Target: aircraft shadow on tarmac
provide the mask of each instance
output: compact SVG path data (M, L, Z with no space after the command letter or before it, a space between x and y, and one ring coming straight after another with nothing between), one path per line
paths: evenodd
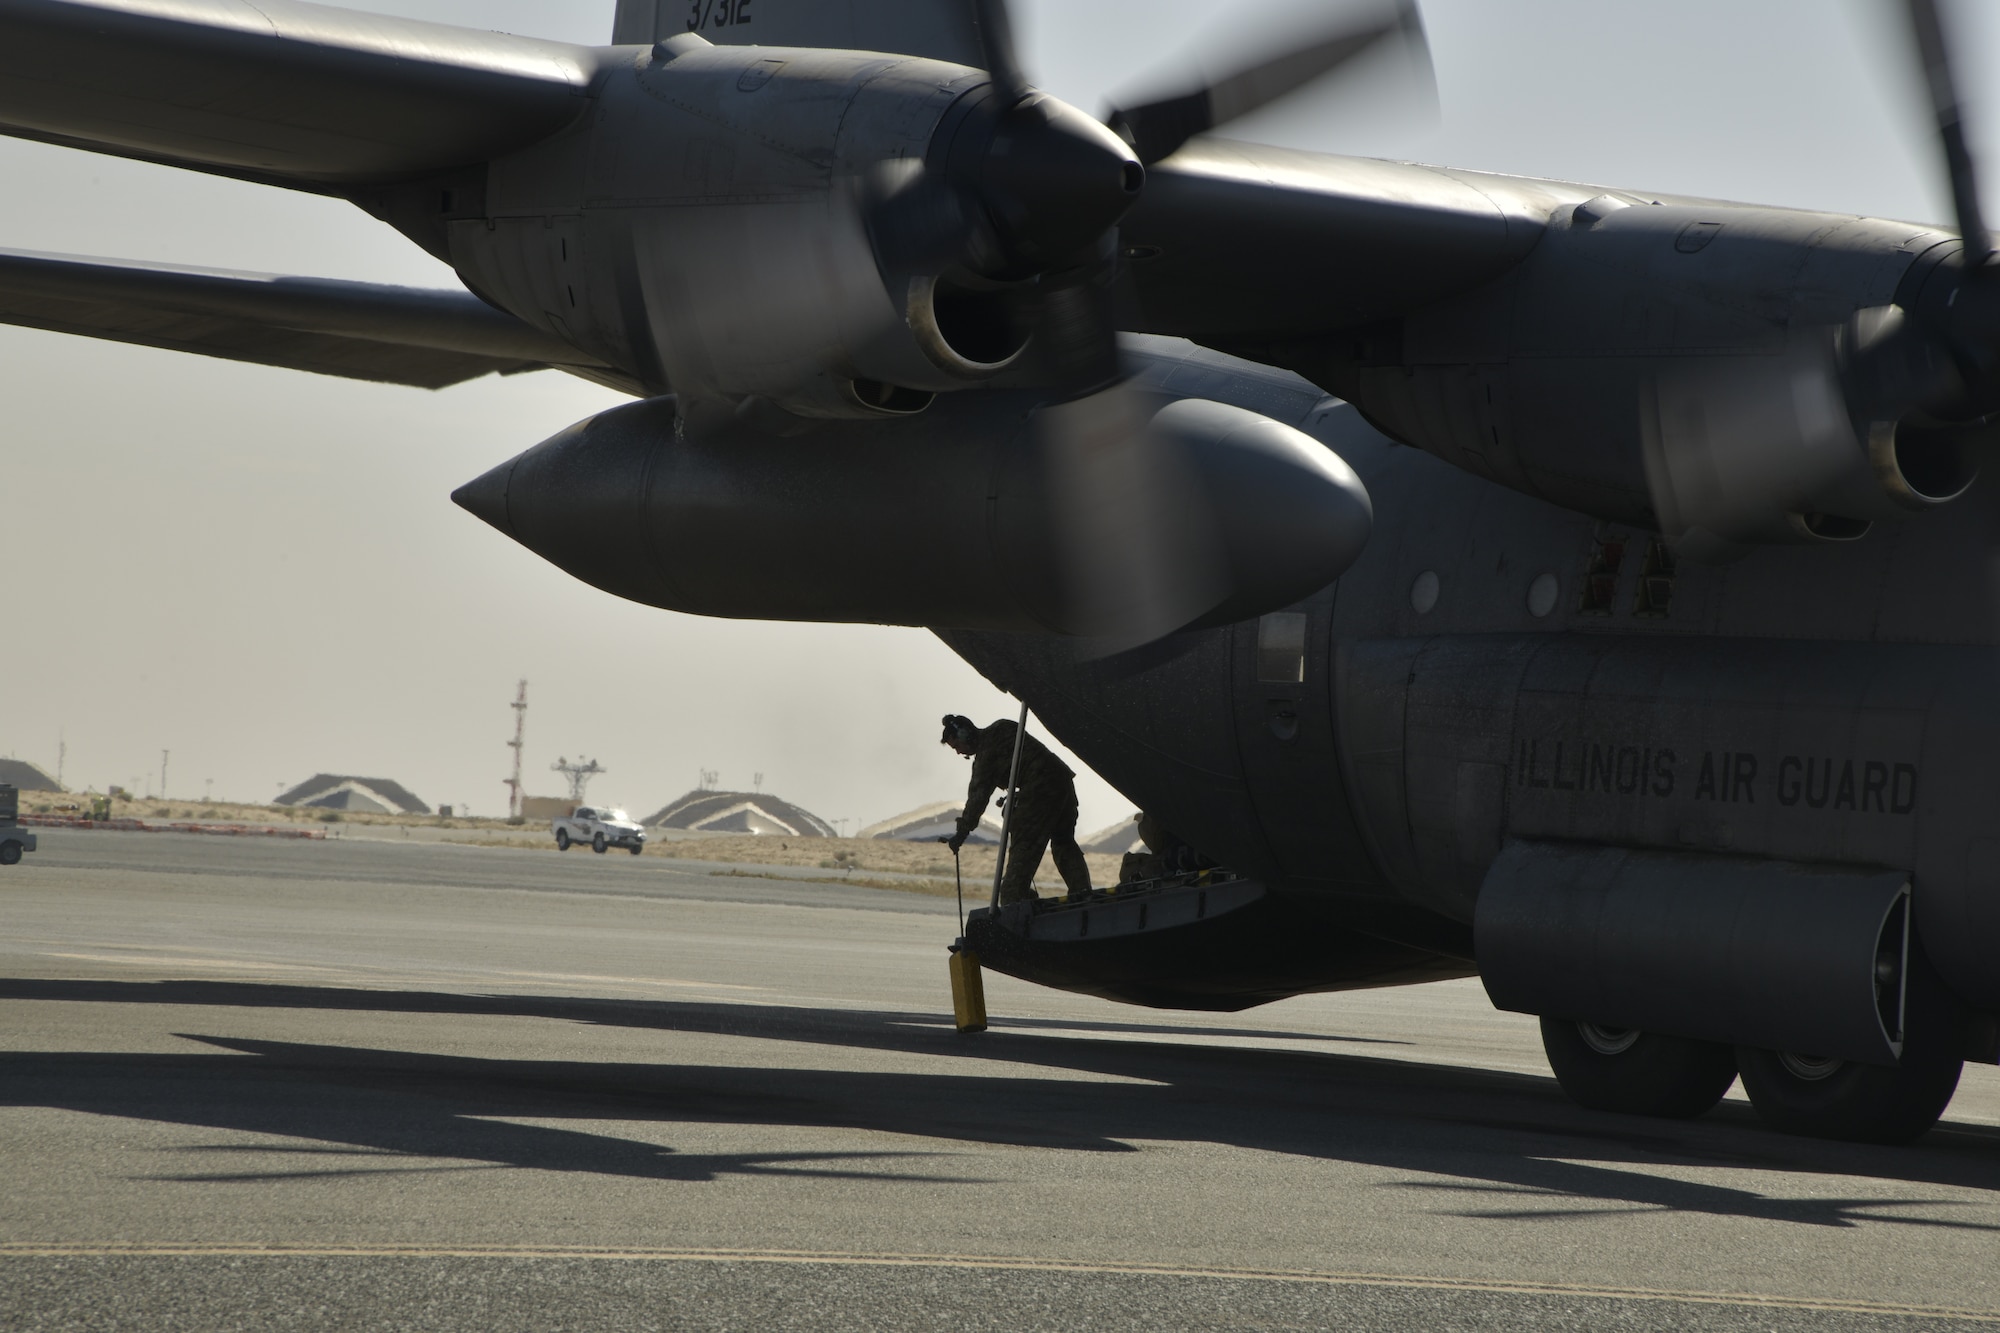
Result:
M509 1123L505 1118L820 1127L1065 1151L1128 1152L1132 1140L1212 1143L1421 1173L1392 1187L1495 1195L1493 1207L1440 1209L1461 1216L1527 1221L1615 1211L1705 1214L1824 1226L1882 1223L1997 1231L2000 1227L1954 1216L1966 1199L1788 1198L1655 1174L1657 1168L1731 1167L1943 1185L2000 1197L2000 1129L1948 1123L1916 1147L1893 1149L1785 1138L1762 1130L1739 1103L1689 1123L1606 1116L1574 1108L1547 1078L1367 1056L1002 1030L961 1038L935 1015L701 1002L603 1000L211 982L0 980L0 999L510 1016L955 1058L958 1071L937 1073L494 1059L184 1033L217 1048L215 1055L17 1052L0 1055L0 1102L300 1139L324 1146L210 1145L216 1155L298 1155L300 1167L175 1175L170 1180L228 1182L337 1178L385 1172L516 1168L694 1182L750 1173L975 1183L946 1150L831 1153L698 1154L595 1132Z

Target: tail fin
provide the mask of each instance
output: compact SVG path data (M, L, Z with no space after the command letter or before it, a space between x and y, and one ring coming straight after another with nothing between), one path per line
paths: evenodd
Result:
M879 51L928 57L979 67L982 60L971 0L618 0L612 38L613 44L647 44L679 32L694 31L716 44L810 47Z

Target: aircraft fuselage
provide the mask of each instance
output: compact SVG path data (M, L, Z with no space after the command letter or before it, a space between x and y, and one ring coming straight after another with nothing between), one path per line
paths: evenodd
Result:
M1031 702L1037 717L1113 784L1211 856L1255 873L1302 913L1469 960L1479 885L1509 838L1605 844L1687 855L1694 875L1703 856L1886 867L1911 872L1916 928L1951 987L1978 1009L2000 1009L2000 847L1992 817L2000 805L2000 660L1986 575L2000 514L1990 487L1853 544L1761 548L1728 565L1677 561L1655 533L1562 510L1385 440L1347 406L1299 383L1198 353L1166 376L1184 390L1295 417L1355 467L1376 502L1376 527L1366 552L1338 583L1285 610L1096 661L1049 637L945 630L943 638L993 680ZM1364 967L1325 986L1380 983Z

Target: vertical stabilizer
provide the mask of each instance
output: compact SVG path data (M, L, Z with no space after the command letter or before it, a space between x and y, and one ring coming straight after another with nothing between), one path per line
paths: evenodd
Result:
M613 44L643 44L690 30L717 44L816 47L881 51L934 58L979 67L982 60L971 0L618 0L612 38Z

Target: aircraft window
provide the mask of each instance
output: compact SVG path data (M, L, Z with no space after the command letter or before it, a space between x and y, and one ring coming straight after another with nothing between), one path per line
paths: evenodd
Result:
M1527 596L1527 606L1531 614L1537 618L1546 617L1554 608L1560 595L1560 582L1554 574L1545 572L1540 574L1531 582Z
M1440 578L1434 571L1426 570L1418 575L1411 586L1410 601L1413 610L1420 614L1427 614L1437 605L1440 589Z
M1259 621L1257 648L1257 678L1261 683L1301 683L1304 678L1307 614L1295 612L1278 612L1265 615Z
M1633 609L1634 616L1665 617L1670 613L1676 565L1675 558L1663 540L1656 538L1649 542L1641 568Z

